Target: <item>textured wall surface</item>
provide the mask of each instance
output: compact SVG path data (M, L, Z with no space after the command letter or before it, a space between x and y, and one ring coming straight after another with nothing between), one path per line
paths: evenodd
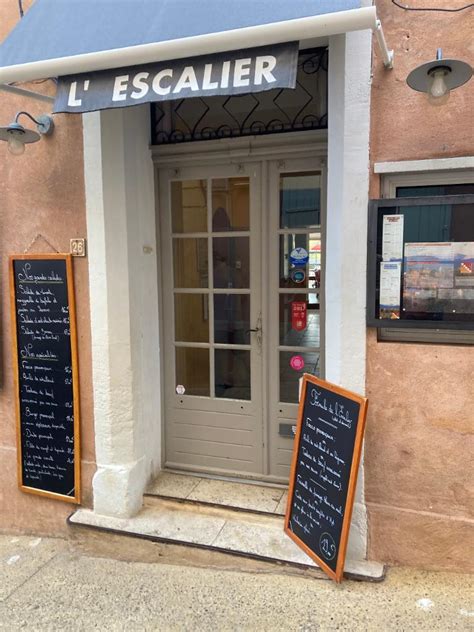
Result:
M474 348L413 344L378 343L374 330L369 332L367 352L367 394L370 400L365 451L365 493L369 518L369 557L397 564L409 564L429 568L467 569L470 561L466 553L472 534L472 476L470 472L474 402ZM11 157L4 143L0 144L0 460L0 529L42 533L59 533L65 529L65 517L73 510L70 505L20 493L16 480L16 449L7 262L9 254L23 252L40 235L31 252L51 252L51 246L60 251L69 251L69 238L86 236L81 119L72 115L57 115L54 136L28 148L23 156ZM435 57L436 47L442 45L445 56L474 60L472 37L474 12L448 13L415 13L396 8L389 0L376 1L389 46L395 49L395 69L385 72L375 47L371 112L371 162L462 156L474 153L474 141L472 136L474 81L453 93L449 105L439 108L429 107L424 97L407 88L405 79L412 67ZM81 389L83 484L85 505L90 504L90 481L95 469L90 348L90 331L87 259L74 259L75 272ZM18 109L28 109L33 115L45 112L44 104L0 93L0 124L7 124ZM0 41L18 21L17 2L0 2ZM466 3L461 0L430 0L429 7L458 6ZM380 196L379 177L371 175L371 198ZM53 90L49 82L33 86L37 91ZM411 6L421 6L416 0L405 0Z
M82 153L82 127L80 117L59 115L54 117L56 126L53 136L27 147L23 156L13 156L8 152L6 143L0 143L0 422L0 530L56 534L66 530L65 518L73 511L73 505L20 492L17 487L16 465L17 461L15 399L13 380L10 305L8 278L8 255L29 252L35 253L69 252L69 240L73 237L86 237L86 229ZM88 277L86 258L75 258L73 262L77 309L80 385L80 399L82 426L82 470L83 504L88 505L90 501L91 478L95 470L91 376ZM0 92L0 125L9 124L18 110L26 110L34 115L51 112L51 105L31 100ZM17 2L0 2L0 42L6 36L19 18ZM55 90L51 81L25 87L46 93ZM23 122L27 128L30 124L26 118ZM31 4L24 1L25 10Z
M474 414L474 348L464 346L379 343L372 329L368 339L367 391L369 402L365 455L365 481L369 520L369 557L397 564L409 564L432 569L473 570L472 559L466 552L474 544L473 517L473 478L472 469ZM371 162L442 158L474 154L473 109L474 81L453 92L447 106L431 107L424 96L408 88L404 80L412 68L435 57L437 46L443 47L444 57L463 59L474 63L474 10L456 13L408 12L394 7L389 0L381 0L376 3L389 46L395 50L395 68L385 72L375 47L371 113ZM462 6L464 2L435 0L429 3L405 2L409 6L451 7ZM380 197L380 184L378 177L372 175L371 198Z

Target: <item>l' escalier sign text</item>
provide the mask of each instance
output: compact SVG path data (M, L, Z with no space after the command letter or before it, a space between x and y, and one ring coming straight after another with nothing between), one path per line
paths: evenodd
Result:
M125 68L104 70L83 74L60 77L53 112L84 112L135 105L143 103L195 97L219 95L233 95L264 91L276 88L295 88L298 54L298 42L293 42L258 48L215 54L189 59L159 62Z

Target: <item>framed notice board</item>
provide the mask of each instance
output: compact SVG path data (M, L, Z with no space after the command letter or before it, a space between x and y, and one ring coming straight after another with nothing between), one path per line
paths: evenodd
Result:
M367 399L316 377L306 374L303 378L291 470L287 510L285 518L285 531L330 577L338 582L342 579L350 525L368 403Z
M15 255L10 257L10 282L14 373L16 398L18 473L19 486L22 491L74 503L80 503L80 436L78 366L74 289L71 255L63 254Z
M367 325L372 327L389 328L474 330L474 194L410 197L372 200L369 206L367 301Z

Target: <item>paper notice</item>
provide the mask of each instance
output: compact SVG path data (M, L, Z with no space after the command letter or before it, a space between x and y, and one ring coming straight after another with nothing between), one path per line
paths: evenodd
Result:
M400 319L400 301L401 279L401 262L382 262L380 265L380 289L379 312L379 318L384 319Z
M383 261L401 261L403 254L403 239L404 217L403 215L385 215L383 218L382 254Z

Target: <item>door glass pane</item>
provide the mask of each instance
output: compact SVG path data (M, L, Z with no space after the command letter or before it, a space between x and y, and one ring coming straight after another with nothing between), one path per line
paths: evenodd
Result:
M181 342L209 342L209 322L208 295L202 294L175 294L175 340Z
M302 173L281 174L280 179L280 228L305 228L320 226L320 209L321 175L317 172L300 172Z
M250 344L250 334L248 331L250 328L250 295L224 294L214 294L214 338L216 343L225 344Z
M212 180L212 212L213 222L212 231L217 232L240 230L249 230L249 180L246 176L245 178L225 178Z
M186 395L210 396L210 376L209 349L195 348L185 348L181 347L176 349L176 386L180 385L184 386Z
M171 200L172 222L172 232L178 233L207 232L207 185L206 180L190 180L186 181L175 181L171 182Z
M279 300L280 345L290 346L313 347L320 347L320 316L317 304L310 303L308 299L313 295L297 294L280 294Z
M298 403L299 397L299 380L305 372L319 377L319 353L315 352L280 352L280 402L287 403Z
M173 241L174 284L178 288L193 288L208 287L208 242L206 238L175 238Z
M251 400L250 373L250 351L227 349L217 349L215 352L215 396L219 398L225 398L247 400Z
M315 288L320 286L321 278L321 236L319 232L315 232L308 234L290 234L280 235L279 276L280 274L280 288ZM313 298L313 303L317 298Z
M219 237L213 239L213 256L214 278L214 287L219 288L249 288L249 237Z

